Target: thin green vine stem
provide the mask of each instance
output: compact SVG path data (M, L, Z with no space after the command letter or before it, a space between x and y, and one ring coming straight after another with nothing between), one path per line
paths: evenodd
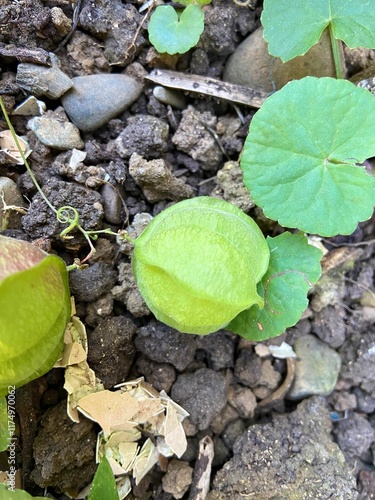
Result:
M342 79L344 78L342 68L342 61L340 51L339 40L334 36L332 28L332 24L330 24L328 30L329 28L329 32L330 38L332 51L334 62L336 74L337 79Z
M11 133L14 141L26 168L36 188L44 200L52 211L57 215L57 211L48 199L42 190L33 172L32 171L24 154L13 126L10 120L3 101L0 95L0 106L5 119Z

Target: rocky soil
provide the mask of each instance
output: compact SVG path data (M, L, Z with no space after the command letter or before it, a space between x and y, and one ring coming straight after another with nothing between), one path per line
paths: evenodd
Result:
M151 499L194 498L193 469L202 465L198 458L199 441L209 436L214 447L209 499L306 500L346 500L375 498L375 363L374 218L360 225L353 235L322 240L326 250L322 277L310 294L310 305L299 323L279 337L257 345L224 330L205 337L182 334L156 321L143 301L132 276L130 245L102 235L95 243L96 251L87 269L70 272L70 284L78 315L87 327L89 344L89 364L108 389L126 380L142 376L158 391L163 390L191 414L183 423L189 444L182 458L159 463L133 490L128 498ZM259 41L261 2L214 1L205 7L205 30L196 48L181 56L159 55L147 40L148 9L138 12L143 0L83 0L74 4L66 0L4 0L0 2L0 91L17 133L26 138L32 151L28 159L47 197L55 207L73 205L79 213L81 225L87 230L126 229L136 237L153 217L175 201L206 195L224 198L255 218L266 234L277 235L283 229L264 217L242 185L238 159L255 109L174 89L160 90L146 77L155 67L226 80L269 92L289 79L302 76L300 66L276 69ZM17 459L26 491L41 495L46 487L51 499L68 499L91 482L95 469L96 424L83 417L78 425L67 418L62 369L56 369L17 391L18 429ZM64 228L36 191L24 167L2 152L0 156L0 187L6 204L28 207L26 215L0 210L2 234L32 241L63 258L69 264L88 255L87 242L78 231L70 241L58 236ZM346 52L349 77L374 63L373 51ZM321 46L310 56L318 68L302 65L311 74L331 75L332 69L326 49ZM281 358L272 347L284 342L293 347L297 357ZM6 455L0 456L0 470L6 466ZM2 119L0 130L8 128Z

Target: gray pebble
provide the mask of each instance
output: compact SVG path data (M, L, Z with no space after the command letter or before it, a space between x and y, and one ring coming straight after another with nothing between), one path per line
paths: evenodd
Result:
M174 90L169 89L161 86L156 86L153 90L153 94L156 99L162 103L173 107L179 109L184 109L186 106L186 101L185 97L181 92Z
M159 159L148 161L136 153L133 153L129 162L129 172L137 184L141 187L146 199L152 203L167 199L177 201L192 197L194 193L193 188L181 179L174 176L166 163L163 159Z
M25 202L19 189L14 181L6 177L0 177L0 194L7 206L14 206L24 208L27 206ZM1 199L0 204L0 231L6 229L10 229L19 228L21 219L21 213L14 210L2 210L3 206L3 202Z
M71 293L75 296L77 301L88 302L92 302L96 300L105 293L110 291L117 279L117 273L106 263L99 262L94 264L86 269L82 270L74 270L69 273Z
M246 428L244 421L241 419L236 419L228 424L222 435L223 442L231 451L235 442L240 435L242 435Z
M208 368L202 368L192 373L187 373L179 375L172 387L171 398L189 412L191 421L201 430L207 429L214 418L224 408L226 401L227 384L224 376Z
M312 332L316 334L320 339L328 344L333 348L339 347L344 343L346 334L346 328L345 319L346 313L344 308L339 306L327 306L315 314L315 319L312 324Z
M82 76L73 78L74 87L62 97L62 103L65 110L72 122L76 124L79 129L86 132L95 130L103 125L111 119L125 111L132 103L138 99L142 91L142 84L127 75L119 74L96 74L94 75Z
M68 90L73 86L73 82L65 73L60 70L58 58L52 53L50 55L52 66L50 67L28 63L20 63L17 68L16 82L20 87L36 96L45 96L51 99L58 99Z
M335 428L335 433L337 436L337 441L342 451L352 457L359 457L365 458L365 455L375 439L375 432L367 418L359 414L354 412L349 417L338 422Z
M234 374L240 383L244 385L249 387L253 387L257 384L261 377L262 373L262 365L260 357L255 354L252 349L243 349L240 354L236 361L235 366Z
M306 335L297 339L294 345L294 350L297 355L295 380L287 396L289 399L296 400L304 398L313 395L318 395L325 396L331 393L336 385L341 365L341 359L337 352L323 342L312 335Z
M335 77L335 70L328 32L324 32L319 42L312 47L304 56L295 58L283 64L280 58L271 56L268 51L268 46L263 37L263 28L255 31L242 42L228 59L224 71L223 79L229 82L268 92L279 89L289 81L307 76L315 76L319 77L328 76Z
M102 197L102 202L104 210L104 216L106 220L110 223L115 224L121 224L122 220L121 214L122 208L122 202L120 197L118 191L115 186L105 183L101 189L100 193Z
M177 331L155 320L151 320L147 326L140 328L135 339L136 348L151 360L161 363L170 363L178 370L182 371L191 363L194 358L196 346L194 337Z
M206 353L209 367L217 371L227 368L233 368L234 364L235 336L227 334L223 331L219 331L208 335L197 337L197 345L198 349L203 349Z
M124 382L130 370L135 355L135 351L132 338L136 330L136 325L129 319L123 316L111 317L102 320L89 337L88 362L107 389L108 389L119 383Z
M115 141L116 148L117 152L121 158L129 158L134 152L147 159L151 159L158 158L168 150L168 145L169 127L167 123L157 117L139 114L128 119L127 126Z
M40 142L46 146L59 150L68 150L73 148L82 149L84 145L77 127L68 121L62 121L56 118L45 115L44 116L31 118L28 122L28 126L35 134Z

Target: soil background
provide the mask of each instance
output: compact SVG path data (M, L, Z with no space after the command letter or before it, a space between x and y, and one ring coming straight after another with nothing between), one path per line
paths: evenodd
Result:
M211 477L210 499L375 499L375 381L374 218L360 225L353 235L322 240L328 253L324 256L322 278L310 293L310 304L299 323L279 337L257 345L224 330L205 337L181 334L155 320L140 296L131 273L131 247L104 235L95 242L96 251L87 269L70 272L71 290L79 317L87 327L89 345L89 364L108 389L119 383L142 376L159 391L164 390L191 414L184 422L189 447L181 459L162 462L135 487L129 498L154 499L189 498L191 475L196 462L199 440L207 436L213 439L215 453ZM33 94L46 104L46 139L29 116L11 115L17 134L26 136L32 150L29 160L40 184L54 206L73 205L79 212L82 226L89 230L128 229L130 235L138 235L151 218L176 201L196 196L217 196L234 203L256 220L267 235L279 235L284 229L264 217L242 185L238 161L255 109L209 98L203 95L173 91L158 101L158 92L146 77L155 68L222 79L225 65L240 43L260 26L261 1L243 6L229 0L214 0L205 9L205 30L197 46L184 55L159 55L147 40L147 8L140 14L141 0L82 0L76 7L67 0L0 0L0 92L10 114L26 97ZM63 370L55 369L17 391L17 458L25 490L39 496L47 488L51 498L64 499L74 496L93 479L97 426L85 418L76 425L66 415ZM35 84L35 77L20 76L23 62L51 68L50 52L56 52L60 69L69 78L88 75L106 75L108 87L114 75L126 75L137 82L126 91L135 95L123 111L92 130L69 130L65 89L59 97ZM78 231L70 241L58 237L63 227L41 199L24 168L0 156L0 176L15 181L8 203L28 206L27 215L13 214L2 234L28 240L63 258L67 264L85 257L90 249ZM85 90L87 99L99 114L119 97L121 107L125 97L93 87ZM375 55L370 51L346 56L350 75L371 66ZM267 346L280 344L285 341L296 349L298 360L273 358ZM57 121L64 133L59 143L52 125ZM73 150L87 153L83 159L72 163ZM298 378L300 393L290 393L294 377ZM76 30L62 48L57 49L74 26ZM6 468L6 454L1 455L0 470ZM334 385L330 388L323 387L330 376ZM1 130L7 129L5 121L0 121ZM66 83L54 81L59 89Z

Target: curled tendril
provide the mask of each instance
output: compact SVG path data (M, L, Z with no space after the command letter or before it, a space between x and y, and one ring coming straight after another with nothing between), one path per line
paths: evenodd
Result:
M281 314L281 312L273 309L270 306L267 295L269 285L272 280L285 274L296 274L300 275L309 286L309 287L313 287L313 285L308 279L306 274L300 271L296 270L284 270L286 271L281 271L270 276L266 281L264 285L264 300L265 304L269 311L273 314Z
M56 219L61 223L65 224L69 224L67 228L65 228L60 234L61 239L68 239L72 237L67 236L72 230L79 227L79 216L78 211L74 208L70 206L63 206L57 210Z

